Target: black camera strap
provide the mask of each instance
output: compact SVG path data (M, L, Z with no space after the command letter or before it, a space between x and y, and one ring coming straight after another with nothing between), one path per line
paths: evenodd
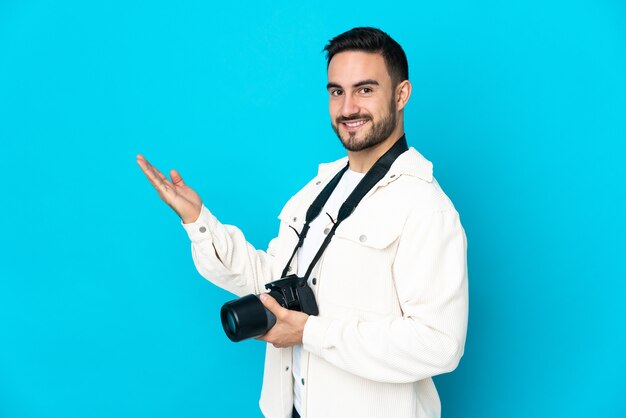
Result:
M339 210L337 218L318 251L310 263L308 268L304 277L308 280L310 274L334 235L340 223L350 216L364 196L386 175L391 166L398 156L409 149L404 135L384 154L376 162L368 171L342 205ZM347 163L333 178L316 198L307 210L305 223L293 252L282 273L281 277L285 277L289 267L297 251L302 246L310 227L311 222L318 217L343 175L349 167Z

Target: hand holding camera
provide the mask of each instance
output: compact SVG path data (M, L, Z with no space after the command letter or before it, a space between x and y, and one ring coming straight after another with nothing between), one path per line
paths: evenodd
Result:
M277 321L275 325L266 333L257 339L273 344L274 347L279 348L289 347L294 345L301 344L305 325L309 315L305 313L284 308L273 298L267 294L261 294L259 298L267 309L276 317Z
M307 279L292 274L281 279L268 283L264 286L270 291L265 294L256 295L252 294L227 302L222 306L220 315L223 328L228 338L235 342L250 338L257 338L273 344L277 347L285 347L301 343L304 327L309 315L315 315L319 313L313 290L307 284Z

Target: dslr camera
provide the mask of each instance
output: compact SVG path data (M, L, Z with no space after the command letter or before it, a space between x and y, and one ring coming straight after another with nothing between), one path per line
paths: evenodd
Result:
M230 341L237 342L250 338L261 336L274 326L277 318L263 305L257 295L252 294L227 302L222 306L220 314L223 328ZM284 308L296 311L300 311L310 315L318 315L318 308L313 291L307 284L307 278L290 275L267 284L264 287L269 290L269 294Z

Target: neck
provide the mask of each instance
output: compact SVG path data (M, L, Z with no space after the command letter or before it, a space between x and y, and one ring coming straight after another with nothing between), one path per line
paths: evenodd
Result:
M361 173L366 173L382 155L384 155L395 143L399 139L405 134L402 127L399 129L395 130L393 134L389 136L386 140L372 147L359 151L348 151L349 166L350 170Z

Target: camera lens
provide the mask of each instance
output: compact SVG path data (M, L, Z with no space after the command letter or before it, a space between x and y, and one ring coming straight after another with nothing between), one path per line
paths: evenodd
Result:
M229 311L227 313L227 324L230 330L233 334L236 334L237 330L237 327L235 318L233 313Z
M266 308L256 295L252 294L227 302L222 306L220 314L223 328L227 336L231 341L238 342L245 339L257 337L264 334L275 324L276 320L275 316Z

